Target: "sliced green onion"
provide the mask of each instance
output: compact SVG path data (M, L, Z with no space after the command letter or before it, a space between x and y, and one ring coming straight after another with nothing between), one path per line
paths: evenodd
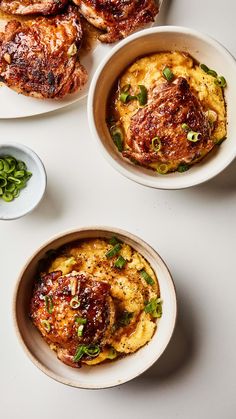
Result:
M140 274L143 279L150 285L154 285L155 283L155 282L149 274L148 274L144 269L140 271Z
M76 317L75 319L76 323L83 325L85 325L87 323L87 319L85 318L80 317Z
M84 349L85 345L81 345L79 346L78 346L75 354L73 360L74 362L78 362L83 356L85 352L84 353Z
M187 135L187 140L191 142L196 142L200 140L200 138L201 134L197 132L191 131L189 131Z
M46 309L50 315L51 314L52 314L54 306L53 301L51 296L46 295L45 298L45 303Z
M42 320L41 323L47 333L49 333L51 329L51 326L48 320Z
M189 165L188 165L184 163L180 163L177 170L178 170L178 172L182 173L188 170L189 170Z
M119 243L121 242L117 239L118 238L114 236L110 238L112 239L109 240L109 245L110 243L113 247L114 246Z
M70 301L70 306L73 308L71 309L75 309L79 308L80 304L80 301L78 300L78 296L73 297Z
M170 82L174 79L174 75L169 67L165 67L162 73L165 78L168 82Z
M85 346L84 353L91 357L95 357L99 355L100 351L100 349L98 345L87 345L89 346Z
M0 186L0 196L3 195L3 190Z
M24 162L18 161L13 157L8 155L0 157L0 186L2 190L1 198L7 202L11 201L19 195L19 190L25 187L29 179L32 175L32 173L27 171L27 168Z
M217 76L216 81L215 79L215 84L219 85L220 87L225 88L227 85L226 79L222 76Z
M108 359L112 360L116 358L117 356L118 355L116 350L115 350L112 346L109 350L107 357Z
M208 75L210 75L214 77L217 77L217 72L214 70L209 69L208 71Z
M116 245L105 254L106 258L110 259L111 258L118 254L120 251L122 247L123 246L119 243L116 244Z
M114 265L116 268L121 269L124 267L127 262L121 255L119 256L118 257L115 262Z
M139 85L140 93L137 94L137 98L139 102L140 105L142 106L146 105L147 101L147 90L145 86L143 85Z
M119 98L121 102L126 103L128 101L128 97L130 96L129 94L130 84L126 84L128 85L123 86L121 89L120 97Z
M168 172L169 168L167 164L161 163L163 164L160 164L157 168L157 172L160 174L166 174Z
M2 198L5 202L9 202L13 200L14 198L13 194L9 192L5 192L4 194L3 192Z
M144 309L145 313L149 313L152 317L156 318L160 318L162 315L162 302L160 298L152 298L150 301L145 303L145 307Z
M6 186L7 184L7 179L0 175L0 185L2 188Z
M158 152L161 150L162 144L160 138L157 136L153 138L151 144L151 146L154 152L155 150L156 154Z
M84 355L87 355L91 357L96 357L99 355L100 351L100 349L98 345L79 345L77 348L76 352L73 359L74 362L78 362Z
M20 170L26 170L26 168L27 168L25 163L22 161L18 161L17 164L17 169Z
M184 123L181 125L181 126L184 131L190 131L191 130L188 124Z
M83 332L84 326L82 323L78 328L77 335L78 333L78 337L79 337L83 336Z
M129 325L131 320L133 316L133 313L132 312L124 311L120 317L119 316L118 323L118 327L121 326L125 326Z
M115 126L112 126L110 130L113 140L119 152L122 152L123 150L123 135L122 131L119 127Z
M200 67L204 72L208 74L208 73L210 69L204 64L200 64Z
M122 103L127 103L128 101L129 96L130 98L129 92L121 92L120 96L119 97L119 98Z

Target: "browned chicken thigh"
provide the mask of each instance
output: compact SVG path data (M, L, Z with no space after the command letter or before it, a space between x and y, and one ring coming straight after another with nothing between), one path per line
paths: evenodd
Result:
M202 106L196 95L192 92L186 78L179 77L172 83L165 82L154 89L152 93L152 100L147 106L140 108L132 118L129 130L128 140L129 150L123 152L124 156L135 160L141 164L145 165L149 163L158 161L162 163L167 163L172 162L176 167L181 163L189 163L202 157L214 147L214 142L211 138L211 126ZM188 140L186 131L182 128L184 123L189 129L199 134L199 141L193 142ZM157 136L161 143L161 148L158 153L153 150L152 143Z
M61 98L68 94L78 90L87 82L87 73L83 66L79 63L78 52L81 44L82 32L79 15L75 7L70 6L66 12L57 16L48 18L41 17L21 23L14 20L10 21L7 25L4 33L0 33L0 80L19 93L39 98Z
M43 15L54 14L58 12L63 9L68 2L68 0L0 0L0 9L7 13L25 15L38 13Z
M76 5L78 5L81 13L92 25L104 31L104 33L98 38L103 42L111 43L116 41L125 37L137 29L154 20L158 12L157 2L154 0L73 0Z
M35 288L31 304L31 310L30 315L35 325L49 344L53 344L59 359L63 362L73 367L79 367L80 363L77 362L75 357L78 346L82 344L92 347L97 346L101 349L105 344L114 323L114 309L112 300L109 294L110 288L109 284L84 275L85 274L65 275L63 276L61 271L57 271L42 276Z

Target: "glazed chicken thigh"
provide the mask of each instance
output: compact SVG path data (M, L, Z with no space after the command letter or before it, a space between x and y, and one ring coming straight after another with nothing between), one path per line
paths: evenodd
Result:
M68 2L68 0L0 0L0 9L5 12L12 14L28 15L29 14L41 14L45 15L54 14L58 12L63 9Z
M78 90L87 82L87 73L83 66L79 63L78 52L81 44L82 36L82 30L79 15L75 7L71 5L65 13L49 18L39 17L33 20L27 21L22 23L15 20L10 21L7 25L4 33L0 33L0 80L9 87L15 90L19 93L39 98L61 98L68 94Z
M73 0L75 4L79 6L80 13L94 26L104 31L104 33L98 38L103 42L111 43L116 41L125 37L140 27L148 23L153 21L158 12L158 7L155 0Z

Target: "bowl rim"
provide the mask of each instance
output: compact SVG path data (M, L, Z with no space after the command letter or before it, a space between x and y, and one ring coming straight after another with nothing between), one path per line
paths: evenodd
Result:
M180 185L175 184L175 185L170 184L165 186L161 185L160 177L152 178L143 178L141 173L132 173L127 167L123 167L119 159L114 159L103 144L100 138L96 127L94 115L94 101L96 88L101 74L103 70L116 53L128 44L138 39L141 39L152 34L167 33L177 33L187 35L191 35L213 46L222 56L226 56L236 68L236 59L226 47L214 38L207 34L191 28L183 26L165 25L166 26L153 27L134 33L118 43L101 62L94 75L89 89L87 105L87 111L89 126L93 138L97 145L97 146L109 164L121 174L131 180L144 186L162 190L175 190L184 189L202 184L212 179L224 170L236 157L236 146L231 150L223 161L222 161L217 170L213 168L208 175L201 178L189 181L188 175L185 181Z
M5 142L1 144L0 145L0 155L1 153L1 149L5 147L10 148L21 151L22 152L29 156L35 162L37 167L39 168L39 172L42 185L42 190L41 194L35 201L33 205L31 205L29 209L20 212L15 215L9 216L8 214L3 216L0 215L0 220L5 221L9 221L18 219L26 215L31 213L40 203L42 200L45 193L46 188L47 184L47 175L45 167L41 159L35 151L29 147L21 143L13 142Z
M72 229L66 230L53 236L46 241L36 250L33 253L26 261L17 278L14 288L12 299L12 317L14 329L15 330L18 341L24 352L35 366L49 377L60 383L76 388L94 390L104 389L119 386L136 378L149 369L154 363L158 361L169 344L172 338L175 329L177 317L177 304L176 287L172 276L168 267L165 262L156 250L145 241L132 233L122 229L114 227L100 225L98 226L94 225L92 226L80 227ZM110 233L113 233L127 237L139 244L158 258L163 268L165 269L168 276L167 278L171 289L173 303L172 308L172 321L168 337L162 346L157 358L146 364L142 369L119 381L119 383L115 382L102 385L96 385L94 386L90 384L82 386L77 383L78 382L68 380L61 375L53 372L39 361L28 348L21 333L18 323L17 312L17 306L18 294L24 273L34 259L43 249L58 239L77 233L85 232L98 231Z

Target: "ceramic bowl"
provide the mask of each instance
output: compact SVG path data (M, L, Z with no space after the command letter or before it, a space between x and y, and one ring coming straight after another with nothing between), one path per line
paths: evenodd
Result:
M235 79L236 67L236 62L227 50L216 41L208 36L189 28L170 26L156 27L139 32L129 37L118 44L103 61L95 74L90 87L88 102L88 115L91 132L104 156L112 166L122 174L132 180L146 186L162 189L179 189L197 185L210 179L222 171L236 157L236 121L234 114L236 99L236 83ZM223 74L227 80L228 86L225 90L225 96L227 104L228 133L227 138L220 147L216 147L214 151L199 163L191 167L189 171L182 173L175 172L167 175L160 175L155 172L133 164L128 160L123 158L114 145L106 124L106 108L108 96L114 83L123 71L139 57L162 51L175 51L173 50L187 52L199 62L207 64L211 68L215 69L219 74Z
M35 209L42 199L46 188L46 174L44 166L37 154L32 150L24 145L14 143L0 144L0 156L8 155L22 161L26 164L28 171L32 172L32 176L29 180L26 187L21 190L19 197L10 202L6 202L2 199L0 199L0 220L11 220L19 218L29 213Z
M162 354L171 338L174 329L176 317L176 298L175 291L171 276L166 265L156 251L141 239L127 232L115 228L99 227L91 227L79 229L62 234L52 239L39 248L29 260L24 267L17 282L14 297L13 309L14 321L18 338L26 353L36 366L46 374L52 378L64 384L76 387L90 389L106 388L119 385L128 381L136 377L152 366ZM84 366L80 369L72 368L64 364L57 359L56 355L45 342L33 324L29 317L29 304L32 293L32 289L35 279L35 274L39 260L43 258L48 250L52 249L56 249L63 245L77 240L91 238L110 238L114 235L141 253L151 265L157 275L160 287L160 291L163 302L163 314L158 324L158 328L150 342L135 353L127 356L116 361L94 367Z

